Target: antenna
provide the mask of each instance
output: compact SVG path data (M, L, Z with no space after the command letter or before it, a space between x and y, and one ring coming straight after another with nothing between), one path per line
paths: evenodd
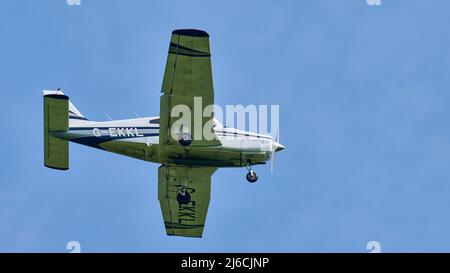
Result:
M111 117L106 113L104 114L110 119L108 120L113 121Z
M142 118L135 112L134 113L138 118Z

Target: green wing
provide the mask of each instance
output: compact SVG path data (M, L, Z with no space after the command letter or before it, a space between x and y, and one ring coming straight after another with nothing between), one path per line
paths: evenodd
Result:
M208 105L214 105L214 95L209 42L209 35L203 31L190 29L188 30L176 30L172 33L162 86L162 95L160 99L160 144L174 144L179 146L176 135L173 139L171 129L174 123L180 117L171 117L171 113L174 106L179 105L186 105L192 112L190 125L183 129L188 130L194 140L191 145L196 146L203 146L220 145L220 142L216 139L209 140L203 137L202 129L205 124L212 122L212 117L201 117L202 124L194 124L194 97L202 98L202 107L200 111Z
M215 172L216 168L210 167L182 166L172 166L160 165L158 172L158 197L161 207L167 234L174 236L197 237L202 237L203 230L205 222L210 199L211 176ZM183 198L190 198L181 202L177 197L182 194Z

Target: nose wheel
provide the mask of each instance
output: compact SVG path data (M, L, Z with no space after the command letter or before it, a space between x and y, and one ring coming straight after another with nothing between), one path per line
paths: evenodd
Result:
M248 162L247 166L248 172L246 176L247 181L251 183L255 183L258 179L257 173L252 170L250 162Z
M247 181L251 183L255 183L258 179L258 177L256 173L252 170L248 172L246 176Z

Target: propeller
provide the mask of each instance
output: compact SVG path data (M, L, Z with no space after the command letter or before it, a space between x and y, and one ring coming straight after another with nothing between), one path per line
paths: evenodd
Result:
M284 145L283 147L280 143L279 145L279 130L277 130L277 135L276 133L275 141L272 140L271 147L271 156L270 154L271 160L271 174L273 174L273 168L275 157L276 152L280 150L284 149Z
M275 157L276 152L277 152L284 149L285 147L278 142L279 140L279 131L277 131L275 138L270 140L271 141L264 141L264 142L261 147L261 149L267 153L269 153L269 157L271 161L271 174L273 174L273 168Z

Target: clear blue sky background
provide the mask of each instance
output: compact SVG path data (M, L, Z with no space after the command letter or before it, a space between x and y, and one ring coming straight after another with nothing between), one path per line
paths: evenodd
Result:
M369 7L365 0L251 1L168 1L82 0L81 6L68 6L65 0L17 1L10 0L0 3L0 68L1 110L0 251L66 252L66 242L79 240L83 251L184 251L188 252L211 251L366 252L367 241L379 240L383 251L450 251L450 107L450 32L449 1L421 0L383 0L383 6ZM160 90L171 30L192 27L210 32L216 100L216 104L280 104L281 142L288 148L278 154L273 176L268 165L256 167L261 179L257 184L246 183L244 169L221 169L213 176L211 201L203 239L166 237L157 196L157 165L73 144L70 151L71 169L65 173L43 167L42 89L62 87L81 112L92 119L105 120L105 111L113 118L132 118L136 112L143 116L158 116Z

